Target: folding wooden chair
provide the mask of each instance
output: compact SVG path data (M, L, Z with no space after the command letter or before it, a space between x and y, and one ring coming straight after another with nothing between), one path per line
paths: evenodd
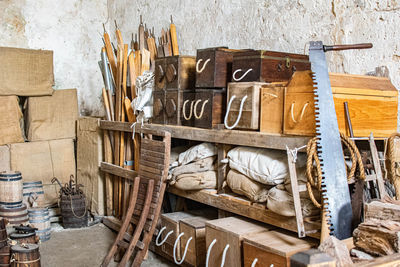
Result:
M108 266L110 261L120 248L126 250L118 266L126 266L134 252L137 251L133 261L132 266L140 266L147 251L150 242L154 233L160 212L166 187L166 180L168 173L170 153L171 136L169 132L140 129L144 136L141 142L139 176L135 177L127 211L119 232L110 250L104 259L101 266ZM132 225L134 230L133 235L129 234L129 225Z

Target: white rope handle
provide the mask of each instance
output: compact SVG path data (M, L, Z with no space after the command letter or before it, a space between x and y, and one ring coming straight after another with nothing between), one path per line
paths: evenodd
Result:
M252 263L251 266L251 267L255 267L258 260L258 258L255 258Z
M180 261L177 261L176 256L176 248L178 243L180 239L184 234L183 232L181 233L180 233L176 240L174 244L173 250L173 254L174 262L178 265L182 264L186 256L188 248L188 246L192 239L192 237L189 238L186 244L185 248L184 253Z
M185 120L190 120L192 118L193 112L193 107L194 101L191 101L190 110L189 117L186 116L186 104L191 100L185 100L183 104L182 110L183 116Z
M237 78L236 79L236 75L237 73L242 71L242 69L238 69L234 72L232 76L233 80L237 82L242 80L247 74L253 70L252 68L248 69L241 77Z
M248 96L247 95L243 97L240 104L239 113L237 118L235 122L232 126L228 126L228 119L231 106L231 105L233 101L236 97L234 94L230 99L228 104L226 114L224 120L224 122L225 128L230 129L230 130L236 127L240 120L242 114L244 102L245 102Z
M196 113L197 107L197 103L198 105L201 101L201 100L196 102L195 106L194 107L194 115L196 119L201 119L201 118L203 115L205 106L208 102L210 100L206 99L208 100L204 101L201 109L200 115L197 115L197 111Z
M215 238L210 244L207 250L206 259L206 267L208 267L210 254L211 254L211 250L212 248L215 244L217 240Z
M295 103L294 101L291 105L291 118L294 123L297 123L301 121L304 115L306 109L309 103L308 102L305 104L304 105L301 112L300 117L298 121L296 119L295 121L294 114L294 107Z
M274 98L275 98L279 97L275 94L269 93L267 92L263 94L268 95Z
M212 59L208 58L204 63L201 69L199 69L199 65L203 60L204 59L199 59L196 64L196 72L198 73L202 73L204 70L206 66L209 62Z
M155 241L156 246L160 246L165 243L168 238L174 231L172 230L167 233L164 239L160 242L159 243L159 238L160 238L162 233L166 228L165 226L161 228L159 234L157 235L156 242Z
M225 263L226 255L227 252L230 246L231 245L227 244L224 249L223 251L221 263L220 267L223 267Z

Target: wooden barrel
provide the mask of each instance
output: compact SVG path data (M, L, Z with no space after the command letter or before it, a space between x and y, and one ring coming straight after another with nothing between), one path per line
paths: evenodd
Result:
M23 201L27 206L28 207L32 207L31 199L36 199L35 201L39 207L44 205L45 204L44 191L42 181L36 181L32 182L23 182Z
M19 244L25 243L33 244L37 244L39 240L39 238L37 237L35 232L25 233L21 233L15 232L10 234L10 239L16 241L18 245Z
M10 266L13 267L27 267L25 266L34 267L40 267L40 259L39 246L36 244L18 244L11 247L11 256L10 260L11 264Z
M9 247L8 245L1 248L0 249L0 267L3 267L10 266L10 245Z
M61 198L60 205L63 223L63 228L78 228L87 226L88 219L88 215L85 196L81 195L62 195Z
M25 204L23 204L19 207L11 208L3 207L5 206L0 206L0 217L8 220L11 226L15 225L26 224L28 221L28 213L27 208Z
M6 224L7 224L5 220L5 219L1 218L3 219L0 219L0 248L6 246L7 244L7 237Z
M23 200L22 193L22 177L20 172L9 171L7 172L0 172L0 205L7 207L16 207L21 205Z
M47 207L42 208L38 207L40 208L32 208L28 209L29 220L29 224L35 228L37 228L36 233L38 237L39 237L41 241L46 241L50 239L51 226L49 214L49 211Z

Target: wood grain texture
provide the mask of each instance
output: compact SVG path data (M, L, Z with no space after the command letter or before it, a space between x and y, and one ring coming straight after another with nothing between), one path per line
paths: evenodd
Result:
M198 102L198 106L194 105L193 110L194 114L194 126L201 128L208 128L210 129L215 127L219 124L223 123L223 116L225 115L226 105L226 90L222 90L214 89L216 90L206 89L196 89L195 102ZM204 110L202 114L201 113L202 106L204 106ZM196 116L197 113L198 119Z
M165 58L166 73L167 77L166 86L167 90L170 89L174 90L178 89L180 90L193 89L195 84L195 57L189 56L172 56Z
M166 89L166 81L165 77L166 69L166 62L165 58L157 58L155 61L155 90L161 90Z
M395 204L381 202L379 201L374 201L370 203L366 203L364 206L364 211L365 221L372 219L390 220L400 222L400 206Z
M164 90L156 90L158 91L153 91L153 113L152 122L154 123L161 124L165 124L166 120L166 114L165 110L166 102L166 91Z
M266 85L261 88L260 97L261 97L260 118L260 132L279 134L283 133L283 125L284 103L284 98L285 86L274 86Z
M194 126L194 120L193 109L195 98L195 91L188 90L184 90L182 94L182 98L181 117L180 119L183 126ZM185 106L183 104L186 102Z
M170 90L166 91L166 102L165 106L166 120L166 124L173 125L181 125L181 112L183 100L183 91L179 90Z

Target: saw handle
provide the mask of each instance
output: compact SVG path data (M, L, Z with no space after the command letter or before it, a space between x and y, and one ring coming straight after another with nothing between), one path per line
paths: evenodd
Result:
M373 44L371 43L360 43L360 44L342 45L334 45L330 46L328 45L324 45L323 48L324 52L331 51L345 50L356 49L368 49L373 47Z

